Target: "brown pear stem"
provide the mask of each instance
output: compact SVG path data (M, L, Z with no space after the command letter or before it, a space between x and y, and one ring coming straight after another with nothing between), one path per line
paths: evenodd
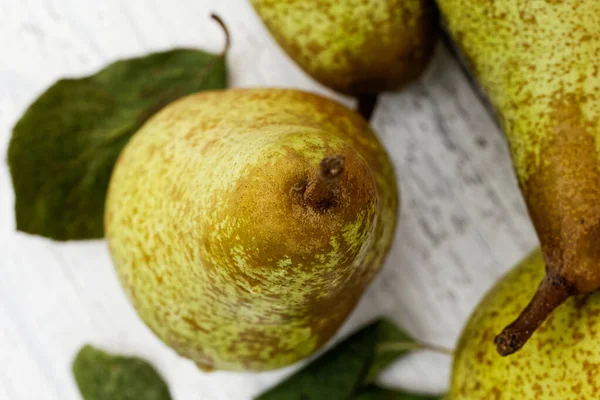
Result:
M364 94L357 97L358 103L358 112L368 123L371 118L377 103L378 98L378 94Z
M560 305L570 296L574 294L574 287L565 278L555 275L547 275L542 281L531 301L515 321L506 327L495 339L496 348L499 354L503 356L509 355L519 350L529 339L536 330L546 319L551 314L554 309Z
M340 155L324 158L320 163L319 170L308 182L303 195L304 203L309 206L319 211L323 211L332 205L335 197L335 193L344 171L345 163L344 157Z
M216 14L213 13L209 16L214 20L220 25L224 33L225 37L225 42L223 50L221 52L221 56L224 57L228 52L230 48L231 44L231 40L229 31L226 25L222 19Z

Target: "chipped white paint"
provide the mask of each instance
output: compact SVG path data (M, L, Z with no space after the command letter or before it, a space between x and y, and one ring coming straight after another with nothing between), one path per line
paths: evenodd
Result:
M80 398L70 372L70 362L77 349L86 341L113 351L141 355L151 360L167 378L176 400L248 400L296 368L262 374L204 373L160 343L140 321L120 290L104 241L60 244L14 232L13 197L5 156L11 127L29 103L58 77L87 75L114 59L177 46L194 46L218 52L222 45L222 32L207 16L210 11L218 12L227 22L234 36L229 62L233 86L272 86L301 88L334 95L312 81L275 45L246 0L182 0L175 2L160 0L103 1L81 0L0 0L0 205L0 400L76 400ZM448 51L441 45L431 66L422 80L397 93L383 95L372 123L393 157L402 189L402 218L393 249L386 266L338 337L377 315L387 315L420 339L452 348L465 319L492 282L537 243L516 185L504 139ZM396 365L381 377L385 384L433 392L446 389L451 360L443 356L417 353Z

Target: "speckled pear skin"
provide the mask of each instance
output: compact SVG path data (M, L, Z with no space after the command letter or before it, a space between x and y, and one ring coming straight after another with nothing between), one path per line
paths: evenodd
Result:
M494 334L508 323L526 305L533 294L537 283L544 277L545 267L542 255L539 249L533 252L495 285L477 307L467 324L458 343L453 366L451 387L449 396L451 400L566 400L597 399L600 392L600 382L598 375L600 368L600 354L598 350L600 341L600 292L570 298L550 316L531 338L528 344L515 357L505 358L497 356L493 343Z
M549 279L558 278L573 293L586 293L600 288L600 27L600 0L499 0L493 1L471 0L438 0L439 7L451 33L466 55L478 80L486 91L497 112L510 145L516 173L534 225L539 237L549 273Z
M383 148L363 118L341 105L316 95L292 90L262 89L202 92L176 101L152 117L130 141L119 158L110 183L105 216L106 235L115 267L126 293L145 323L167 344L205 369L246 370L267 370L286 366L314 352L336 332L380 267L394 234L398 199L393 167ZM346 165L332 206L323 213L303 204L297 193L318 169L320 160L331 155L343 155Z
M249 0L275 39L290 57L306 72L322 84L339 92L355 96L392 90L418 77L424 70L433 52L437 35L437 21L433 4L428 0L390 0L384 1L354 0Z

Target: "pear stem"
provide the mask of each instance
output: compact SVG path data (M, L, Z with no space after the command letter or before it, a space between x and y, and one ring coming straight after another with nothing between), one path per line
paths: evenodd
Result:
M446 355L453 356L454 352L450 349L444 347L421 342L384 342L377 345L376 350L377 352L406 351L424 350Z
M368 123L371 118L377 103L378 98L378 94L362 94L357 97L358 103L358 107L357 111Z
M533 298L527 306L514 322L507 326L494 340L497 351L501 356L507 356L519 350L529 339L539 326L543 323L556 307L560 305L569 297L575 293L574 286L564 278L557 275L547 275L540 284Z
M333 204L335 193L338 186L343 175L345 166L345 158L341 155L332 156L324 158L320 163L319 168L319 172L308 181L303 196L304 203L313 208L320 211L324 211Z
M230 48L231 44L230 32L229 31L226 24L224 22L217 14L213 13L209 16L214 20L220 25L224 33L225 37L225 42L223 50L222 50L220 55L223 57L227 54Z

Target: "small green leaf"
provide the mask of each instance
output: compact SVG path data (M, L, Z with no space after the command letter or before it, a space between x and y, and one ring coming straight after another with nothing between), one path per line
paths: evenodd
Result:
M28 109L14 127L8 153L8 160L16 197L15 210L18 230L59 240L69 240L99 238L103 237L103 216L105 197L111 172L119 154L132 135L159 109L178 98L198 91L226 88L227 76L224 55L214 55L199 50L177 49L113 63L96 74L82 79L64 79L57 82L44 92Z
M84 400L172 400L169 390L163 379L150 364L140 358L112 355L86 344L78 353L73 363L73 372L80 391Z
M433 396L414 394L402 391L399 391L373 386L360 390L351 400L442 400L442 396Z
M379 320L362 328L289 378L257 398L257 400L338 400L351 399L357 389L364 384L366 378L373 376L391 363L396 357L401 356L404 352L395 351L384 354L377 354L377 344L401 339L413 342L410 338L391 323L384 320Z

